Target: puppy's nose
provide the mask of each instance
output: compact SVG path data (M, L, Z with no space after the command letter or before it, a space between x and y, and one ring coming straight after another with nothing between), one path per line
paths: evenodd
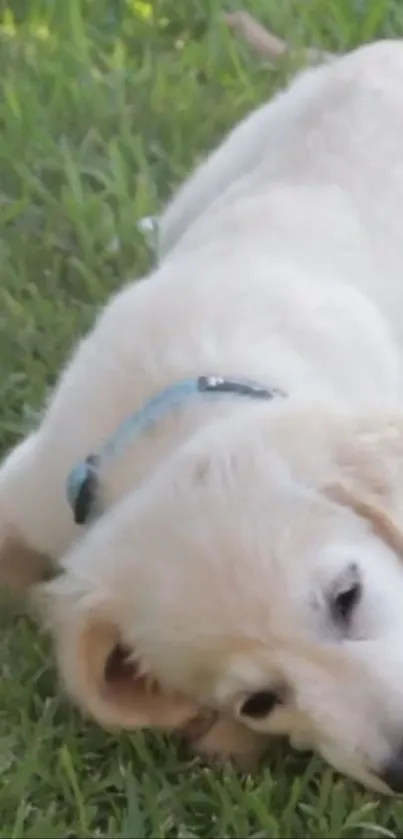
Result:
M392 792L397 793L403 793L403 747L401 747L385 765L379 776L383 782L387 785Z

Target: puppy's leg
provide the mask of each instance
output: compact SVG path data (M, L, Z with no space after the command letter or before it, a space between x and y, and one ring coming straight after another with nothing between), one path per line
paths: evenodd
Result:
M79 533L66 498L65 483L69 471L76 461L87 454L102 434L109 401L115 397L107 368L107 347L98 347L97 340L105 341L105 327L98 325L79 347L71 362L61 376L39 427L11 451L0 464L0 586L6 585L16 589L25 589L42 578L47 568L70 546L71 542Z
M40 427L9 452L0 466L0 585L6 585L16 589L24 589L41 579L53 560L57 560L79 534L67 501L65 485L68 474L75 462L89 452L104 424L96 399L96 391L102 391L102 358L88 359L89 345L90 339L79 349L71 364L61 378ZM106 393L108 379L105 375L105 405L112 394ZM91 387L91 379L94 383L95 397ZM87 371L88 383L84 382Z
M81 343L60 377L38 429L17 446L0 465L0 584L7 583L24 588L41 575L45 556L57 560L81 534L81 529L75 524L66 496L66 481L69 473L76 463L98 448L126 416L131 413L142 400L147 387L147 352L155 364L154 354L150 351L147 329L138 324L138 299L148 294L148 284L130 285L110 300L88 335ZM129 464L124 464L126 481L134 480ZM119 483L115 496L125 489Z
M36 508L40 500L35 478L36 472L36 459L38 447L38 433L33 433L15 448L6 458L0 470L0 584L9 586L14 589L24 589L42 578L46 572L50 561L48 556L41 549L33 535Z

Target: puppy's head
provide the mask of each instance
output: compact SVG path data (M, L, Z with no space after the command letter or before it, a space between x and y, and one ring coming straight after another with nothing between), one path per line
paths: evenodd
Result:
M374 417L367 421L284 405L254 406L236 421L216 423L179 451L155 478L104 516L65 559L62 576L46 587L46 601L56 639L60 666L70 693L101 721L125 725L149 724L163 718L174 725L200 704L234 716L256 731L287 734L297 743L310 744L340 770L382 790L403 791L403 539L400 522L403 511L403 422ZM150 694L146 676L151 672L164 688Z

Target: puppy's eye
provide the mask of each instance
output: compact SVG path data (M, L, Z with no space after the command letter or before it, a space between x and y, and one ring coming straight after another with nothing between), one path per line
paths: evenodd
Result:
M281 697L277 693L270 691L259 691L252 694L244 701L239 712L243 716L247 716L256 719L264 718L269 715L274 708L282 703Z
M331 599L331 606L332 614L336 622L343 624L348 623L354 610L360 601L362 594L362 586L357 565L351 564L348 569L344 580L339 581L339 584Z

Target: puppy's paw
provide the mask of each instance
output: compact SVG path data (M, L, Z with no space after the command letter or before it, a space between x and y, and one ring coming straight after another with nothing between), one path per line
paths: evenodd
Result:
M311 752L313 748L312 738L308 731L303 730L290 734L290 744L296 751L305 752Z
M15 591L24 591L43 579L52 566L48 557L30 548L25 544L23 539L15 529L4 523L0 530L0 586L4 586Z
M23 591L42 579L50 565L50 560L39 550L35 549L33 536L36 532L37 509L41 510L41 494L38 484L41 474L36 465L35 459L36 451L36 434L25 439L14 448L0 464L0 586L5 586L17 591Z
M184 732L185 738L193 752L197 753L209 761L221 763L232 762L237 769L243 772L250 772L256 769L260 759L267 745L268 738L263 735L254 732L235 720L206 713L201 714L189 723Z

